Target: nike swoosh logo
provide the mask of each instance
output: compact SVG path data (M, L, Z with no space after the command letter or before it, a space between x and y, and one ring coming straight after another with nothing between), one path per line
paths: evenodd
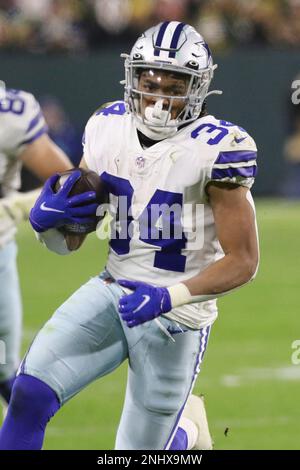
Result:
M55 209L50 207L48 207L44 204L46 203L44 202L40 205L40 209L44 211L56 212L60 213L64 213L64 211Z
M234 139L236 143L240 143L248 137L246 136L247 137L237 138L235 137Z
M141 310L150 300L150 296L148 295L142 295L142 296L144 299L138 307L134 310L133 309L133 313L135 313Z

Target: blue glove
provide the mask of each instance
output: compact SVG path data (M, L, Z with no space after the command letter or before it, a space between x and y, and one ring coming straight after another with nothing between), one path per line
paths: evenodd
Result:
M118 280L119 285L134 291L132 294L126 295L120 298L119 305L119 311L120 315L130 328L141 324L151 320L159 316L163 313L169 312L172 308L170 295L168 289L163 287L156 287L142 282L136 281Z
M80 171L74 171L67 179L57 193L52 190L60 175L56 174L52 176L46 181L41 193L34 206L31 210L29 218L32 226L36 232L42 232L52 228L61 226L67 223L77 223L82 224L89 223L94 219L98 205L95 203L96 195L94 191L90 191L70 197L68 195L74 185L81 175Z

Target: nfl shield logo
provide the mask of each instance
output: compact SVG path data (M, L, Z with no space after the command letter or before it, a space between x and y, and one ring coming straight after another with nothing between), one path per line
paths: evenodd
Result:
M136 158L136 162L135 162L137 167L141 169L142 168L144 168L145 162L145 161L144 157L140 156Z

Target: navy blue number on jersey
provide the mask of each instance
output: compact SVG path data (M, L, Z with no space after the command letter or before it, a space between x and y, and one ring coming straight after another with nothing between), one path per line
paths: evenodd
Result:
M25 102L19 95L18 97L18 92L13 90L9 90L6 94L5 99L4 97L1 101L0 99L0 112L5 113L6 113L10 112L14 114L19 115L23 114L25 107Z
M124 102L116 102L111 105L100 109L96 114L96 115L100 115L101 114L105 116L114 115L121 115L125 114L126 111L125 104Z
M181 216L183 200L183 194L160 190L156 190L151 199L139 217L139 239L145 243L161 249L154 254L154 267L170 271L181 272L185 272L186 256L182 255L181 251L185 248L187 240L182 228L181 221ZM110 242L111 247L118 255L124 255L130 253L130 242L132 238L133 220L131 212L133 192L133 188L128 180L103 172L101 177L106 184L110 193L118 197L118 201L117 212L112 223L116 224L112 228L113 237Z
M219 143L229 132L228 127L232 127L236 125L231 123L227 121L221 120L220 122L221 126L216 126L215 124L209 123L204 123L200 125L192 131L191 136L192 138L196 139L202 131L207 132L205 133L211 134L217 131L217 135L216 133L215 136L210 138L207 142L210 145L215 145ZM241 132L247 132L242 128L237 126L239 130L243 131Z

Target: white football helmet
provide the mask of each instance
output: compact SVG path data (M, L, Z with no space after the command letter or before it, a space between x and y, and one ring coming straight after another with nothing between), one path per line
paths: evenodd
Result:
M121 82L125 87L124 99L127 107L127 111L133 114L136 119L137 127L150 138L164 138L174 134L180 125L192 122L199 117L205 99L209 94L218 92L208 92L214 69L217 67L213 62L210 50L203 38L192 26L175 21L166 21L149 29L137 40L132 49L130 54L121 54L125 59L125 81ZM165 73L169 71L175 77L182 77L186 79L187 86L184 94L179 96L174 93L168 95L145 92L139 89L139 77L144 70L153 74ZM175 99L182 100L182 106L180 112L175 118L171 119L171 111ZM148 96L155 97L155 103L143 110L142 104L143 98ZM168 109L163 109L166 100L169 104Z

